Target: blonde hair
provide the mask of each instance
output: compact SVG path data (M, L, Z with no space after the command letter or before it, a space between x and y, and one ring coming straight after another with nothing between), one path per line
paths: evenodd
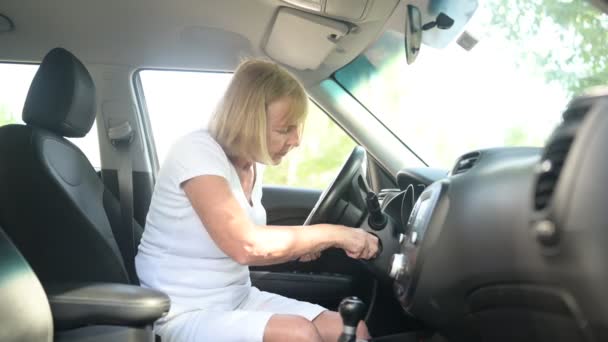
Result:
M306 117L308 100L305 92L302 86L291 73L273 62L262 60L251 59L243 62L238 66L228 87L210 121L209 132L222 147L229 157L242 157L268 164L272 163L267 144L267 109L272 102L287 97L291 102L290 107L286 120L290 125L296 125L301 132Z

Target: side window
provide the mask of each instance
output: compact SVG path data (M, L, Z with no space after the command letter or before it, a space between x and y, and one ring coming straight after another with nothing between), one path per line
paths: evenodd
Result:
M138 73L140 78L153 137L158 161L162 165L168 151L175 140L184 135L197 129L206 127L214 109L227 87L232 75L232 73L195 72L158 70L143 70Z
M206 127L212 113L227 87L232 75L231 73L173 71L162 70L143 70L138 73L141 82L158 161L162 165L168 151L176 139L194 130ZM296 186L300 187L322 189L326 187L336 174L355 144L312 100L309 104L309 111L302 141L299 147L293 151L277 166L270 166L265 169L264 184Z
M0 63L0 94L0 126L11 124L24 124L21 118L26 97L32 80L38 68L38 65L30 64ZM80 148L85 154L94 168L101 169L100 151L96 125L95 122L90 132L84 138L67 138Z

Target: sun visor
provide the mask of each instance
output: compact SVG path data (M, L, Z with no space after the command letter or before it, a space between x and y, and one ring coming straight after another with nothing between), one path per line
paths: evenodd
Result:
M299 70L309 69L316 70L326 58L335 48L338 41L348 33L348 27L345 23L289 8L281 8L278 12L264 49L268 56L277 61Z

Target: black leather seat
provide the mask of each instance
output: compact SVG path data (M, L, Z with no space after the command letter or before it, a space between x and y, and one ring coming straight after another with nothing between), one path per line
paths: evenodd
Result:
M53 321L48 301L42 286L32 270L23 257L0 227L0 304L0 341L6 342L37 341L53 341Z
M57 47L45 56L32 82L23 111L24 125L7 125L0 128L0 222L43 283L90 282L105 282L131 284L137 283L134 270L126 267L123 258L125 248L133 248L114 238L113 229L121 229L120 203L105 186L84 154L64 137L83 137L90 131L95 118L95 89L91 76L81 62L69 52ZM133 220L136 246L141 236L142 228Z
M154 337L152 331L152 323L168 312L170 304L167 296L157 291L130 285L107 283L87 283L53 284L44 288L25 259L0 227L0 320L0 341L5 342L38 341L83 341L96 342L106 341L127 342L152 341Z

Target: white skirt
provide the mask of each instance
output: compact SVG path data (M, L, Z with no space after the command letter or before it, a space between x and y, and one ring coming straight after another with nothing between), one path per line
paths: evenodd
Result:
M209 309L203 309L185 312L177 315L162 323L155 326L155 333L161 337L162 342L179 342L202 341L225 342L263 342L264 329L272 315L277 314L298 315L312 321L320 314L327 309L321 306L285 297L272 293L261 291L252 286L248 296L234 311L224 311Z

